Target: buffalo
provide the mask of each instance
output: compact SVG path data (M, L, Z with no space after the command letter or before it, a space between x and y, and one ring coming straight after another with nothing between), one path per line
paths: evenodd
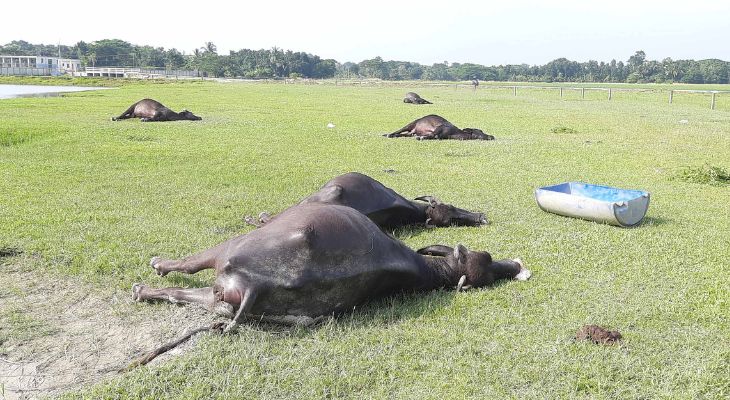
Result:
M302 200L299 204L309 204L314 203L344 205L353 208L365 215L383 229L393 229L408 225L424 224L429 227L434 226L444 227L453 225L476 226L489 223L484 213L472 212L444 203L432 196L422 196L409 200L369 176L356 172L352 172L335 177L326 183L320 190ZM246 217L246 221L253 225L260 226L274 218L265 213L260 213L258 223L251 217Z
M400 129L392 133L383 135L389 138L416 136L419 140L438 139L475 140L494 140L494 136L486 134L481 130L473 128L468 128L460 129L442 117L437 115L429 115L424 117L417 119Z
M189 120L198 121L202 119L191 112L187 110L183 110L179 113L174 112L157 101L150 99L143 99L133 104L123 113L117 117L112 117L111 120L114 121L140 117L142 122L157 122L168 121Z
M407 92L403 101L404 103L419 104L432 104L432 103L422 98L417 94L413 92Z
M368 301L401 292L426 291L444 287L468 288L488 285L499 279L527 280L531 274L519 259L493 260L489 252L471 251L460 244L453 248L440 245L431 246L415 251L385 233L365 215L350 207L313 202L297 205L286 210L258 229L181 260L152 259L151 263L161 275L174 271L192 274L207 268L215 269L215 284L210 287L153 289L141 284L133 284L132 297L134 301L157 300L197 303L232 318L224 331L230 331L247 318L289 324L310 324L325 316L338 315Z

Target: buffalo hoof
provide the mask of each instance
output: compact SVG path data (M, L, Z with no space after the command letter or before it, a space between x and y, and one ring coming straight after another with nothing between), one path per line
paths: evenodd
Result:
M115 121L118 119L115 117L111 117L111 119L110 117L111 121Z
M138 302L144 301L143 300L141 294L142 290L146 287L145 285L138 283L136 283L132 285L132 300Z
M227 324L223 330L223 333L226 334L230 334L235 333L239 324L234 320L232 320Z
M141 118L140 121L143 122L147 122L150 120L147 118Z
M159 276L163 277L168 274L169 271L165 270L162 266L162 261L164 260L160 257L153 257L150 261L150 265L156 272Z
M262 226L255 218L249 215L248 215L244 217L244 221L248 224L257 227L257 228Z
M516 275L514 279L521 281L525 281L529 279L531 276L531 271L525 268L522 260L518 258L514 259L513 260L513 261L520 265L520 272Z

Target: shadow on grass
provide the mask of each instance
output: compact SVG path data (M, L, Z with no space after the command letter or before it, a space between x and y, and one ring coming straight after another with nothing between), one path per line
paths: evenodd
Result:
M452 304L458 293L454 290L445 289L425 292L400 293L371 301L356 307L352 311L323 317L313 325L285 325L259 320L252 318L245 322L245 326L271 334L286 334L301 338L313 335L323 329L360 329L378 327L383 327L405 321L440 313Z
M0 247L0 259L5 258L7 258L17 256L23 253L24 252L20 249L12 247Z
M660 226L669 224L673 223L673 220L667 218L661 217L645 217L641 222L641 223L635 226L636 228L656 226Z

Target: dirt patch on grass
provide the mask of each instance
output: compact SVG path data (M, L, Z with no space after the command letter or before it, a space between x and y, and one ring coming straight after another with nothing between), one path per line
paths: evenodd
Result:
M129 135L125 138L130 141L143 142L155 142L160 140L156 138L156 137L148 135Z
M621 342L622 336L618 330L610 331L598 325L585 325L577 331L575 339L581 341L589 341L598 344L608 344L608 345Z
M574 129L569 127L561 126L556 126L558 127L553 127L551 130L552 133L567 134L574 134L578 131Z
M104 291L100 288L83 284L68 278L59 278L37 273L17 271L6 265L0 272L0 383L0 399L26 399L59 394L118 374L118 370L125 367L136 357L183 334L187 329L194 329L212 323L216 318L201 307L191 306L153 305L133 303L129 292L120 290ZM151 364L163 362L192 348L197 337L190 342L154 360Z

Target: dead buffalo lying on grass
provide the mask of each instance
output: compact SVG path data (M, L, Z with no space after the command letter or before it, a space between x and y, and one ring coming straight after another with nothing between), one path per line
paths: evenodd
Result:
M141 121L146 122L179 121L177 120L191 120L195 121L202 120L202 118L194 115L191 111L183 110L179 113L174 112L157 101L150 99L143 99L133 104L123 113L119 116L110 118L113 121L135 118L141 118Z
M422 98L417 94L413 92L409 92L405 94L404 103L419 104L432 104L432 103Z
M157 271L193 273L209 268L215 268L216 279L213 287L187 289L179 288L153 289L140 284L133 285L133 299L137 301L152 300L198 303L233 318L225 330L230 330L247 318L283 323L311 324L319 317L340 314L370 300L405 291L425 291L443 287L465 286L482 287L500 279L527 280L531 274L519 259L493 261L489 253L469 250L460 244L453 248L445 246L431 246L415 252L401 242L386 234L363 214L350 207L312 203L298 205L287 209L261 228L229 240L210 249L181 260L152 259L151 263Z
M494 136L486 134L481 130L473 128L468 128L460 129L442 117L437 115L429 115L418 119L398 130L392 133L383 135L389 138L416 136L419 140L436 139L473 140L494 140Z
M367 175L355 172L351 172L336 177L329 181L317 192L302 200L300 204L316 203L342 205L351 207L364 214L383 229L393 229L408 225L422 224L441 227L454 225L477 226L488 223L486 216L482 213L467 211L442 202L433 196L422 196L412 200L408 200L393 190ZM252 217L246 217L246 221L257 226L267 223L272 217L265 213L259 215L259 222L255 222Z

